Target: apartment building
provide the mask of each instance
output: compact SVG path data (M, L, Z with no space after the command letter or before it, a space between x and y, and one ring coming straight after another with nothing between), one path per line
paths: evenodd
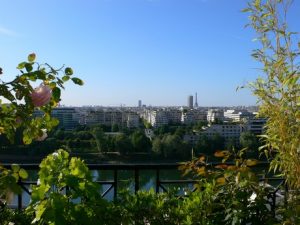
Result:
M192 109L184 112L183 110L181 117L181 122L184 124L191 124L199 122L206 122L207 120L207 112L203 110L200 110Z
M127 128L135 128L139 127L140 123L140 118L138 114L131 112L127 112L126 114L127 118L126 122Z
M219 109L209 109L207 113L207 121L211 123L213 122L220 121L224 121L224 111Z
M59 120L58 128L63 128L66 130L72 130L76 128L79 125L80 117L79 111L74 107L57 107L52 110L51 116ZM33 115L36 117L40 117L43 116L43 112L41 111L35 111Z
M202 131L201 134L205 135L210 138L214 136L216 134L218 134L225 139L225 142L231 140L235 140L238 144L241 133L246 131L246 126L243 124L211 124Z
M250 119L254 118L254 114L246 110L240 110L231 109L224 111L224 120L234 122L244 122Z
M89 108L81 111L81 114L82 118L80 121L82 125L96 125L94 124L109 126L116 124L120 127L126 127L131 128L140 126L139 125L139 117L137 113L132 111L110 108Z
M166 117L167 117L168 121L168 123L176 124L180 124L181 122L181 117L182 113L180 109L164 109Z
M155 127L159 127L165 125L167 125L169 122L168 118L165 112L166 111L156 110L154 111L152 111L150 115L150 121L149 121L152 126Z
M265 126L267 119L263 118L253 118L249 120L248 119L247 126L247 131L249 131L257 135L259 135L263 133L265 128Z

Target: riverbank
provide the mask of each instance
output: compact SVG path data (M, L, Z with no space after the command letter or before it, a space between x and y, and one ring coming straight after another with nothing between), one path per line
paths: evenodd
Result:
M87 163L100 164L132 164L130 163L139 164L151 164L155 163L159 164L164 163L177 163L187 161L190 159L171 158L171 159L162 158L161 156L154 155L147 153L142 153L126 155L121 155L117 153L70 153L70 157L78 157L82 159ZM17 163L22 164L26 163L38 164L48 155L31 155L27 153L21 154L9 154L0 154L0 163Z

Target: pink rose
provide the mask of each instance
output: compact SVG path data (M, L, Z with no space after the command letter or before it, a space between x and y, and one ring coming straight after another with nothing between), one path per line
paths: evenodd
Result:
M50 100L52 95L52 91L50 87L46 85L41 84L37 89L36 87L30 95L32 102L35 107L40 107L46 105Z

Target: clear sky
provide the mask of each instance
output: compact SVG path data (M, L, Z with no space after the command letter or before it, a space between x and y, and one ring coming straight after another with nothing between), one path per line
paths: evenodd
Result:
M199 106L252 105L257 102L248 90L236 91L236 87L254 79L259 75L258 66L250 56L251 50L257 46L252 40L255 36L252 30L244 27L248 21L247 14L240 12L246 5L246 0L58 0L32 0L28 1L20 0L2 0L0 16L0 63L7 80L19 73L15 68L17 64L25 59L29 53L36 52L38 62L47 62L53 66L59 67L64 64L72 67L78 77L82 78L85 82L84 86L67 85L67 89L62 95L64 105L93 105L116 106L123 104L127 106L136 106L140 98L145 105L186 105L188 95L198 92L198 102ZM300 9L299 0L296 0L291 13L291 26L293 30L299 31L299 16Z

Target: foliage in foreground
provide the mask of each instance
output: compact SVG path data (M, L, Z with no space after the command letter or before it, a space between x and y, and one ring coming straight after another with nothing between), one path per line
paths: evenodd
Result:
M269 194L272 193L272 189L265 182L259 182L258 176L249 167L257 165L257 160L245 158L245 148L244 150L235 152L223 151L217 151L214 157L222 158L222 162L214 167L208 163L205 155L199 158L183 164L180 168L185 174L192 173L195 178L199 179L199 183L197 184L198 190L201 190L198 196L201 196L201 199L197 205L204 207L199 212L197 206L194 210L194 215L199 216L199 220L204 224L274 224L276 221L270 208L271 199ZM229 159L234 161L233 165L224 164Z
M279 224L284 221L290 221L290 224L297 224L299 220L299 213L296 208L281 207L276 213L276 218L270 207L270 197L273 190L259 181L249 167L255 165L256 161L243 158L243 152L236 155L235 165L228 166L222 163L214 168L205 162L205 157L183 164L181 169L194 175L199 181L196 185L198 191L185 193L185 196L178 196L176 191L156 194L153 190L149 191L140 191L135 195L127 191L121 192L116 200L110 202L103 199L100 194L100 187L93 179L90 172L82 160L74 157L70 158L68 153L63 150L59 150L43 160L40 167L38 184L32 187L32 201L25 211L19 212L2 207L3 215L0 219L0 224L8 224L8 222L16 222L16 224L27 224L24 222L30 220L32 224L47 225L64 225L73 224L77 225L100 224L152 224L156 225L163 224L177 225L182 224L190 225L195 224L205 225L222 224ZM216 152L216 156L226 160L231 155L226 151ZM24 219L22 220L20 215L24 215Z
M250 84L250 87L259 100L260 105L259 110L259 115L268 118L266 125L266 132L263 136L266 143L264 148L272 159L271 164L271 169L279 170L286 179L290 187L300 189L300 159L299 155L300 151L300 71L299 59L300 53L300 42L296 40L295 32L289 31L287 21L288 9L292 1L288 0L252 0L244 11L250 13L250 24L257 34L260 47L253 51L252 55L262 66L261 72L263 76L259 78L254 82Z

